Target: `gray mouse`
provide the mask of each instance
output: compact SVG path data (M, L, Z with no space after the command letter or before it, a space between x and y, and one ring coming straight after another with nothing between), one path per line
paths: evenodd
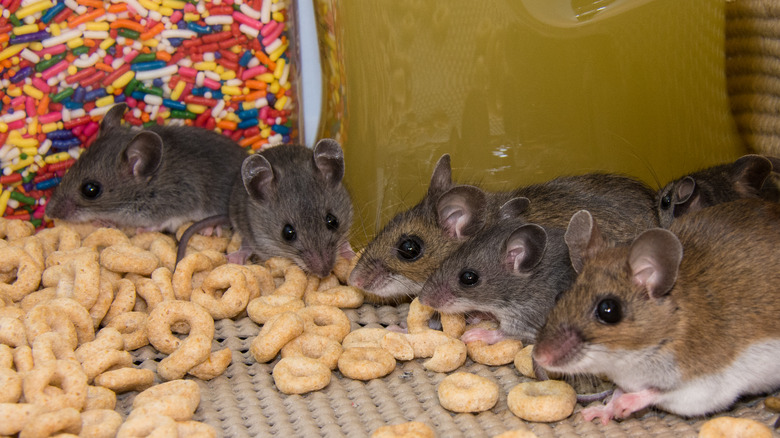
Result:
M776 202L780 200L780 190L772 173L780 170L780 159L753 154L743 156L733 162L706 168L677 179L669 183L657 193L657 208L661 227L668 228L675 219L687 213L720 203L745 198L760 198Z
M119 104L112 107L101 121L98 136L65 175L46 205L47 217L75 222L91 222L102 226L133 227L148 231L175 231L181 224L218 214L227 214L230 189L239 175L241 164L247 154L240 146L225 136L201 128L185 126L154 126L140 131L120 124L127 105Z
M349 279L350 284L386 299L417 296L423 284L444 259L480 229L497 221L499 208L513 198L529 198L530 204L517 201L526 222L539 224L544 227L565 228L572 213L584 208L591 208L599 218L604 220L611 238L618 242L628 241L641 231L658 225L654 204L655 192L642 182L626 176L598 173L557 178L551 181L502 192L485 192L475 186L459 185L452 182L449 155L443 155L435 167L427 193L417 205L396 215L365 248Z
M249 256L255 255L263 260L276 256L289 258L308 273L323 277L329 275L333 268L338 254L350 260L354 255L347 238L352 223L353 213L350 195L342 183L345 169L343 153L339 143L331 139L322 139L312 149L299 145L285 145L269 148L245 158L240 167L240 177L230 190L230 207L227 215L213 216L193 225L180 237L178 260L183 256L189 237L203 227L229 223L242 238L241 249L228 255L229 262L243 264Z
M526 223L524 219L516 217L510 202L500 209L500 220L480 230L444 260L440 267L433 272L422 288L419 295L420 302L444 313L477 313L481 316L488 315L499 322L499 330L470 329L463 336L464 343L479 340L492 344L506 337L519 339L526 343L532 343L559 295L569 288L573 282L576 274L571 265L567 247L564 241L564 228L544 228L538 225Z
M755 199L745 199L712 206L683 216L674 221L670 229L655 228L642 233L629 245L612 247L605 242L593 217L585 210L574 215L565 235L573 265L579 273L574 285L556 303L538 337L533 356L537 363L549 371L571 374L588 373L603 374L620 387L607 405L588 408L582 411L585 421L598 417L606 424L611 418L623 418L650 405L683 416L703 415L729 408L739 396L767 392L780 387L780 293L780 204Z

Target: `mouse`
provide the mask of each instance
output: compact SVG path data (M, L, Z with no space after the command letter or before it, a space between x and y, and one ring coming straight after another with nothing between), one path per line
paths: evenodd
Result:
M87 222L102 226L135 228L141 231L163 231L174 232L182 224L215 215L227 213L230 191L239 176L241 164L247 155L244 149L227 137L215 132L192 126L154 126L140 130L121 124L127 105L122 103L113 106L101 120L98 136L66 173L48 201L45 210L47 217L72 222Z
M780 170L780 158L751 154L745 155L730 163L721 164L694 172L670 182L657 193L657 210L661 227L668 228L675 219L687 213L720 203L745 198L760 198L773 201L780 201L780 191L773 173Z
M601 374L619 387L607 405L589 407L581 411L586 422L598 417L605 425L613 418L620 419L651 406L685 417L704 415L727 409L741 396L765 392L780 387L780 318L780 297L777 290L780 279L780 205L758 199L742 199L705 208L677 218L669 229L655 228L645 231L628 245L612 246L604 238L591 214L586 211L577 212L572 218L564 236L577 277L571 289L561 296L538 335L533 354L534 360L546 370L567 374Z
M230 191L230 207L226 215L212 216L190 226L180 238L177 262L184 256L188 239L202 227L229 224L241 237L241 248L227 257L231 263L243 264L251 255L263 260L277 256L291 259L306 272L323 278L330 274L335 264L337 255L350 259L355 256L348 239L353 217L353 210L350 196L343 183L345 168L343 151L339 143L331 139L321 139L312 149L295 144L272 147L246 157L240 165L240 174Z
M560 294L567 290L573 282L576 274L572 267L564 237L564 228L545 228L537 224L529 223L515 214L515 202L510 200L500 209L498 221L483 228L450 254L425 282L419 294L420 302L444 313L478 314L482 318L488 317L499 322L499 330L471 329L465 332L461 338L465 342L480 340L492 344L506 338L518 339L526 343L533 343L547 316Z
M444 259L481 228L496 222L500 207L513 198L527 198L531 205L519 205L527 222L547 227L565 228L572 213L584 208L591 208L599 218L603 218L611 237L617 241L628 241L641 231L658 225L655 209L655 191L641 181L622 175L602 173L560 177L548 182L521 187L507 191L487 192L473 185L453 183L451 173L450 156L445 154L438 161L433 171L427 192L415 206L394 216L365 248L349 278L349 284L381 298L400 299L417 296L425 281Z

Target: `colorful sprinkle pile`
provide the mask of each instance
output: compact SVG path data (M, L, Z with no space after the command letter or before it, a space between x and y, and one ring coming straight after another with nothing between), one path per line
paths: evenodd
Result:
M43 222L46 198L83 149L96 139L100 119L114 103L126 102L129 107L124 119L132 125L187 124L215 130L252 149L294 141L297 136L295 107L292 82L287 0L0 0L0 164L2 168L0 206L4 217L31 220L37 228L48 225Z

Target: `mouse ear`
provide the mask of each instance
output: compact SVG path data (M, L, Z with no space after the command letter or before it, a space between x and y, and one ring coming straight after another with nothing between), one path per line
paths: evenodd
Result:
M428 191L428 197L432 199L437 199L442 194L451 188L453 184L452 185L450 158L449 154L445 154L440 157L433 171Z
M526 212L530 204L530 199L523 197L518 197L512 199L508 201L499 208L499 219L512 219L520 217L524 213Z
M702 208L700 195L694 178L688 175L678 182L674 190L673 209L673 216L678 217L686 213L699 210Z
M541 226L534 224L526 224L516 229L504 243L504 261L506 268L515 273L519 273L526 272L536 266L541 260L545 252L547 240L547 233Z
M450 237L460 239L473 235L483 227L485 222L486 196L482 190L474 186L461 185L452 188L439 197L436 207L439 224Z
M110 108L101 121L99 128L100 132L103 133L120 126L123 115L127 108L127 105L123 102L114 105Z
M345 170L344 155L341 147L339 143L332 139L322 139L313 147L313 155L315 165L328 183L335 185L339 184L343 178Z
M260 201L265 201L271 199L275 191L273 168L266 158L259 154L252 154L245 158L242 164L241 171L242 179L246 190L253 199Z
M645 288L648 292L651 298L659 298L669 293L675 283L683 253L682 245L674 234L667 230L661 229L651 229L643 233L635 239L631 246L628 262L632 272L632 282Z
M773 165L771 161L765 157L759 155L751 154L742 157L735 161L731 171L732 176L734 183L734 188L742 197L756 197L761 188L773 169Z
M133 176L145 178L154 175L161 165L163 150L163 142L161 138L157 133L150 131L140 131L125 147L122 157L123 162L127 169Z
M584 265L585 260L591 257L600 250L607 247L607 242L601 233L597 225L590 212L586 210L580 210L572 216L566 231L564 238L569 250L569 254L572 266L578 274Z

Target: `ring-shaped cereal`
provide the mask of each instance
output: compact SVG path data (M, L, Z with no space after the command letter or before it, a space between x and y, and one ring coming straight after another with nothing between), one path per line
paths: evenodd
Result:
M519 351L516 355L513 361L516 369L521 375L534 379L536 379L536 376L533 364L532 354L534 345L528 345Z
M17 403L22 394L22 383L23 379L21 374L13 370L10 367L6 368L0 368L0 403Z
M148 318L148 314L141 312L127 312L112 318L106 327L114 328L122 334L124 349L128 351L132 351L149 344L147 328Z
M270 295L275 291L276 287L273 277L270 272L265 266L259 265L239 265L243 267L250 276L254 278L257 285L257 291L252 291L252 299L262 296Z
M173 380L153 386L139 393L133 400L133 409L141 408L146 405L151 405L166 397L173 396L183 398L183 403L179 404L180 409L175 412L166 412L166 415L174 416L177 420L191 418L197 407L200 402L201 397L199 384L192 380Z
M120 427L115 438L143 438L152 436L156 438L178 438L177 424L175 420L166 416L153 413L147 416L141 415L134 416L131 414L125 422Z
M130 240L124 232L114 228L98 228L83 239L81 246L84 247L91 248L99 252L110 246L120 244L131 244Z
M0 235L8 241L12 241L30 236L34 233L35 229L34 225L27 221L23 221L0 218Z
M244 311L249 303L250 293L245 271L236 265L226 264L214 268L208 275L200 287L193 290L190 300L195 303L199 304L209 311L213 319L230 319Z
M175 296L178 300L189 300L193 289L193 276L198 272L209 271L218 265L206 254L200 252L185 256L176 266L172 279L172 283Z
M382 426L375 430L370 436L370 438L435 438L436 434L432 428L424 423L417 421L413 421L399 424Z
M413 347L407 338L406 334L389 331L387 331L380 341L380 347L391 353L397 360L407 361L415 358Z
M326 277L321 279L315 276L310 276L310 283L312 278L316 280L316 286L312 289L315 290L323 291L337 287L341 285L338 279L334 274L331 274Z
M201 380L206 381L210 380L223 374L232 361L232 351L228 348L210 353L206 360L192 368L187 373Z
M412 334L405 335L413 349L415 358L432 357L439 346L450 342L451 338L442 332L437 330L427 329L426 330Z
M159 362L157 369L157 374L164 380L172 380L181 379L185 375L193 368L199 364L207 360L211 352L212 336L208 336L198 333L190 333L180 344L179 346L166 357Z
M371 380L385 376L393 371L396 365L396 360L390 353L381 348L365 347L352 347L344 350L338 361L338 367L340 372L346 377L356 380Z
M47 228L40 231L35 235L41 242L46 256L56 251L67 251L76 249L81 247L81 238L79 234L69 226L55 226L57 227Z
M43 245L40 239L36 236L30 236L12 242L11 244L24 250L33 260L36 264L42 267L45 267L45 257Z
M327 305L342 308L358 308L363 304L364 296L360 290L351 286L339 286L328 289L307 292L304 296L305 305Z
M82 428L80 432L81 436L96 438L113 438L116 434L123 421L122 416L116 411L109 409L95 409L84 411L81 415Z
M159 351L166 354L170 354L182 344L182 340L172 334L171 328L175 323L184 322L190 327L189 336L198 334L209 338L209 346L214 335L214 320L204 308L197 304L185 301L162 301L149 315L147 323L147 332L150 343Z
M60 334L56 332L48 332L40 334L36 337L33 343L32 348L33 359L35 364L40 364L52 360L77 360L74 350L70 348L63 341ZM132 364L132 357L130 361Z
M488 344L483 341L475 341L467 343L468 356L475 362L486 365L493 366L502 366L513 362L518 353L522 350L523 346L521 341L514 339L504 339L494 344Z
M165 267L172 271L174 270L176 259L176 241L171 237L165 234L158 232L144 232L133 236L130 240L131 244L146 250L157 256L160 261L161 266Z
M722 437L737 438L769 438L773 437L772 431L765 425L754 420L746 418L737 418L724 416L711 419L702 424L701 428L698 435L699 438L718 438Z
M280 277L284 275L284 272L287 267L293 265L292 260L286 258L280 257L271 257L265 261L265 265L273 277Z
M447 376L440 382L437 393L441 406L448 410L461 413L470 412L481 412L492 408L498 400L499 394L499 388L497 384L490 379L470 373L464 372L457 372Z
M9 272L13 273L13 281L9 283L4 282L0 282L0 299L13 302L19 301L28 294L36 290L40 284L43 269L27 252L20 248L11 245L0 248L0 272Z
M299 299L303 298L308 281L307 277L303 270L296 265L292 264L284 268L284 281L274 292L275 295L283 295L292 296Z
M450 338L450 340L440 345L436 348L432 357L423 363L423 367L431 371L445 373L453 371L465 363L467 356L467 349L465 344L458 339Z
M139 310L139 296L144 306L145 311L150 312L161 302L163 301L162 293L157 283L150 278L136 274L128 274L125 278L133 282L135 286L136 294L136 303L133 310Z
M51 410L69 407L81 410L85 403L87 395L87 378L80 365L74 361L51 361L41 364L36 364L35 368L25 374L23 382L23 389L24 397L27 402L42 406L47 410ZM51 385L61 388L61 391L49 391L45 388Z
M131 281L125 278L124 277L111 286L116 289L112 303L109 308L103 319L105 323L110 324L111 321L118 316L132 311L136 302L137 294L135 284Z
M345 349L355 347L381 347L381 341L384 336L390 332L384 328L362 327L352 331L345 336L342 340L342 345Z
M101 409L112 410L116 408L116 393L110 389L98 386L88 386L87 391L87 398L83 410L84 412L94 410L103 410Z
M462 314L454 314L440 313L441 324L442 326L442 331L449 336L453 338L458 339L462 336L465 331L466 325L465 316Z
M65 298L59 298L37 305L27 313L24 320L28 342L32 343L38 335L51 331L55 331L59 333L68 347L74 350L78 344L94 340L94 330L93 323L87 311L73 300Z
M321 389L329 384L331 377L331 371L326 365L318 360L306 357L287 357L280 360L273 368L272 375L277 388L282 392L286 394L302 394Z
M146 276L150 276L152 272L160 266L160 261L158 257L146 250L128 243L113 245L106 248L100 253L100 265L114 272L133 273Z
M534 422L552 422L562 420L570 416L576 404L576 392L570 385L565 382L557 380L545 380L520 383L510 390L507 397L507 405L513 414L524 420Z
M249 302L246 309L249 317L258 324L264 324L273 316L286 312L296 312L305 307L304 301L291 296L281 295L266 295L255 298Z
M304 325L304 331L332 338L340 343L351 330L351 323L345 313L340 308L329 306L318 305L316 306L307 306L296 313L303 319Z
M34 368L34 362L31 347L24 345L26 346L20 346L15 348L13 352L14 361L14 365L17 371L17 372L24 373L29 371Z
M81 414L79 410L69 407L39 414L34 420L27 423L19 434L19 438L47 437L62 434L80 434L82 426Z
M337 257L332 271L341 284L346 284L349 276L354 266L353 261L356 261L357 257L353 257L352 259L347 259L339 255Z
M102 350L97 354L86 357L81 363L84 371L90 383L99 375L111 369L124 368L133 366L133 360L132 356L129 352L122 350ZM96 383L99 386L109 387L107 385Z
M229 233L223 237L222 226L217 226L213 228L206 228L192 235L187 243L187 250L198 252L210 250L225 253L231 241ZM181 225L175 233L176 239L179 243L182 236L194 223L188 222Z
M407 316L407 327L409 335L429 330L429 321L436 311L431 307L420 303L419 298L415 298L410 304Z
M4 345L12 347L16 347L24 345L28 345L25 327L23 322L17 318L7 317L0 317L0 345Z
M255 339L251 341L250 352L257 362L264 363L274 359L283 346L300 335L304 332L304 321L298 314L291 312L286 312L273 317L264 325Z
M13 435L19 433L25 426L28 423L35 418L38 414L44 410L43 407L29 403L0 403L0 435L7 436Z
M153 371L146 369L140 369L131 367L132 364L122 368L107 370L98 375L93 379L96 386L107 388L117 394L132 391L142 391L148 388L154 384L155 374Z
M308 333L304 333L286 344L281 350L281 357L307 357L321 361L332 371L337 367L338 361L343 351L343 346L333 339Z

